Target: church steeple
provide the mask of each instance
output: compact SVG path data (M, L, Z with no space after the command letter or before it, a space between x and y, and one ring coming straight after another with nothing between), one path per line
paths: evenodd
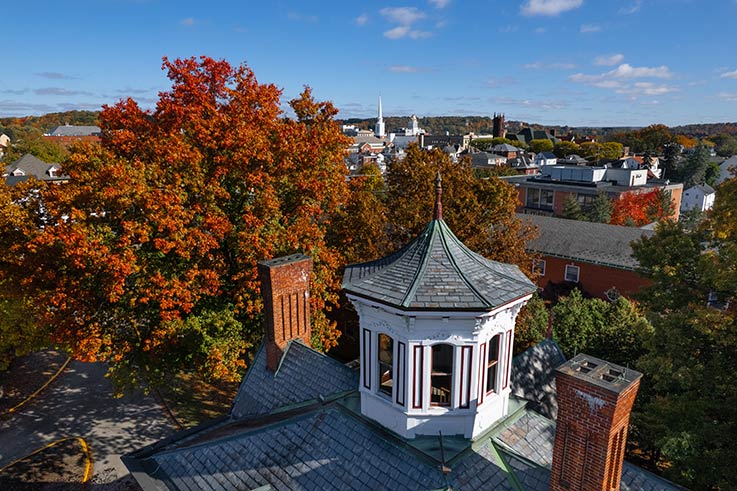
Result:
M379 94L378 107L378 117L377 122L375 128L375 137L382 138L386 136L385 129L385 124L383 120L382 109L382 102L381 97Z

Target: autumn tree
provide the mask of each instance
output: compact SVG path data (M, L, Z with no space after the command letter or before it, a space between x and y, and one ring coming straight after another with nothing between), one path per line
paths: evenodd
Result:
M325 350L335 344L338 333L323 313L337 302L342 255L326 241L335 211L345 203L348 195L342 158L347 144L333 118L338 111L330 103L314 101L309 88L289 103L296 117L283 117L279 88L258 82L250 69L203 57L163 62L173 86L161 95L154 111L143 111L132 98L104 108L100 116L102 145L79 144L62 166L72 181L66 186L36 186L29 195L44 203L31 212L23 201L11 201L7 208L28 215L28 223L45 225L14 230L12 224L1 222L0 235L25 254L4 254L1 271L6 279L22 286L22 293L39 305L47 306L38 322L47 328L52 340L82 360L110 360L115 379L122 384L161 381L166 372L193 367L207 377L233 379L243 367L244 353L261 339L261 303L256 270L256 261L302 251L315 259L312 278L313 344Z
M526 251L526 241L532 237L533 229L516 218L514 212L518 201L516 188L497 178L476 179L467 158L456 164L440 149L425 151L414 145L409 145L405 159L392 161L387 168L387 189L386 204L388 212L388 235L394 250L407 243L423 229L431 219L435 195L433 183L437 172L441 173L443 181L443 217L455 234L471 249L487 257L498 261L518 264L525 272L531 269L531 258Z

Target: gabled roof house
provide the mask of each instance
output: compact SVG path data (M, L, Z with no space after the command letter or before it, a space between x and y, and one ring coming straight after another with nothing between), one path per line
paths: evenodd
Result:
M629 416L641 374L582 354L566 362L554 342L545 341L514 360L512 355L515 316L537 287L515 266L491 261L467 249L443 220L439 179L433 219L415 239L397 252L378 260L346 267L342 287L358 312L360 325L360 355L357 369L341 364L310 348L309 286L311 259L301 254L260 262L259 271L265 303L266 337L241 386L229 415L124 456L123 460L144 490L514 490L676 490L674 486L622 460Z

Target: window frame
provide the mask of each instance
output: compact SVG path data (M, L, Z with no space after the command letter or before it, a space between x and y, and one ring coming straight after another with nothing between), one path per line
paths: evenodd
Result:
M565 264L564 277L564 281L569 282L575 283L579 283L580 279L580 267L574 264L567 264L566 266ZM569 279L569 267L572 272L575 268L575 280Z
M497 333L486 342L487 346L486 353L486 360L484 360L485 376L485 385L483 388L486 396L487 396L493 393L500 393L497 389L497 380L499 372L499 363L501 348L501 333ZM496 353L494 359L492 359L493 342L496 341ZM494 368L493 372L494 376L489 378L489 369Z
M395 341L393 337L385 333L377 333L377 345L376 358L378 374L377 375L377 388L376 393L393 401L395 389L394 379L395 371ZM383 367L387 365L389 367L387 371L389 376L388 382L390 382L389 387L390 389L388 393L384 389L384 384L383 380L385 376ZM389 350L382 350L382 336L389 340ZM388 364L384 361L382 361L382 353L388 353L392 362Z
M430 407L451 408L453 405L454 383L455 345L448 343L438 343L432 345L430 348L430 367L429 382L430 396ZM442 377L448 379L448 399L446 403L433 401L433 391L436 386L434 382L434 377ZM436 355L435 348L446 347L450 349L450 355L449 372L436 372L435 367Z

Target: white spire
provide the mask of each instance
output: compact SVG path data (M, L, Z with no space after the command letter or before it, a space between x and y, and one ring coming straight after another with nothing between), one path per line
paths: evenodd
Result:
M382 104L381 95L379 95L378 108L378 117L377 122L375 128L375 136L381 138L385 137L386 133L385 132L385 125L383 120L382 111Z

